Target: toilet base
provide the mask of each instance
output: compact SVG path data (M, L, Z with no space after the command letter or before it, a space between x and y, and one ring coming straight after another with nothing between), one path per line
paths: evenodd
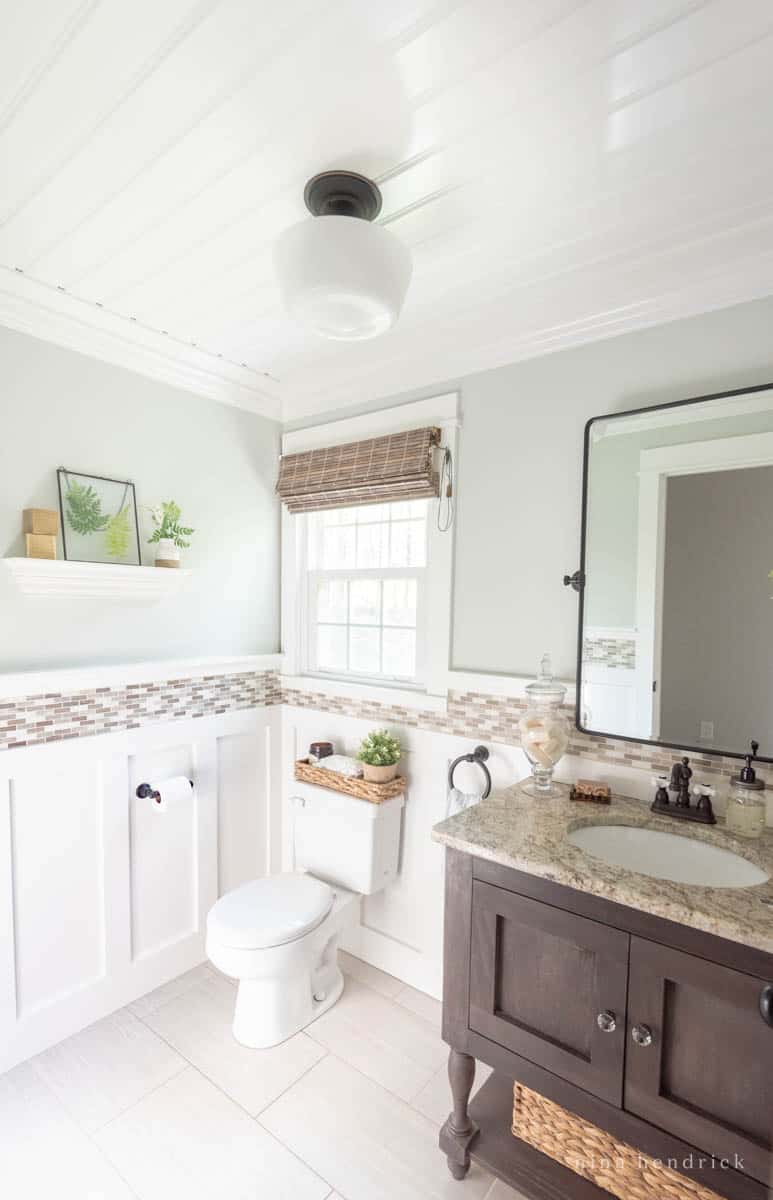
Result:
M233 1023L233 1035L236 1041L249 1048L260 1049L280 1044L302 1030L331 1007L343 993L344 981L337 961L339 937L358 920L360 896L337 887L332 907L320 924L304 936L278 946L253 950L224 946L208 934L207 953L214 965L225 974L239 981Z
M268 1048L288 1040L329 1009L341 997L345 979L337 966L323 999L317 1000L307 991L290 995L273 980L243 980L239 983L233 1022L233 1035L236 1041L249 1048L258 1049Z

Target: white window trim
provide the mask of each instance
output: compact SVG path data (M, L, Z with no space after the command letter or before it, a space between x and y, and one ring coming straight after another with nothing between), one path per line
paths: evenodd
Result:
M303 526L282 505L282 566L281 581L282 603L282 645L287 685L324 694L340 694L345 690L354 691L363 698L380 699L387 703L405 702L416 708L418 699L424 708L428 697L442 697L444 703L450 683L450 662L454 528L444 534L437 530L437 503L431 502L428 517L428 563L424 596L426 607L432 618L427 624L423 685L415 688L399 682L394 686L383 680L335 679L328 675L304 675L305 601L300 582L305 581L303 537L298 536ZM450 446L456 467L460 423L458 393L447 394L287 433L282 437L282 453L291 453L433 425L441 427L443 445Z

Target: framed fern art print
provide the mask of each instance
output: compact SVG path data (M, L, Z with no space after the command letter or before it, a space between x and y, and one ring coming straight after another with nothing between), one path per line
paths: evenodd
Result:
M64 558L73 561L135 565L141 565L139 533L135 489L130 481L116 480L60 468L57 470Z

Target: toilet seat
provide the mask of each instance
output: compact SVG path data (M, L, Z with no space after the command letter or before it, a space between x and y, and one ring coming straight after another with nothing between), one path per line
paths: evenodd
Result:
M255 950L272 948L297 940L317 927L331 911L336 895L329 885L308 874L288 874L270 876L249 882L221 897L211 909L207 919L207 933L209 938L226 948Z

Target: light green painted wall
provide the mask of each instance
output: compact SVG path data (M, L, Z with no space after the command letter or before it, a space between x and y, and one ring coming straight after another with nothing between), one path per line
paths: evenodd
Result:
M173 497L182 505L185 522L197 529L184 563L194 571L183 593L154 607L133 607L111 603L23 598L0 570L0 671L9 671L181 657L276 652L279 644L279 511L273 492L279 444L279 424L0 327L0 556L23 554L22 508L33 506L58 508L56 470L58 466L135 481L139 505ZM147 514L140 513L144 562L151 565L154 551L144 543L150 531Z
M564 677L572 678L575 672L577 597L561 583L562 575L577 568L579 556L583 428L589 417L773 381L773 297L761 300L493 370L389 398L370 398L348 415L459 388L464 419L459 460L452 663L457 668L515 674L533 673L544 650L552 652L555 669ZM319 416L297 424L318 424Z

